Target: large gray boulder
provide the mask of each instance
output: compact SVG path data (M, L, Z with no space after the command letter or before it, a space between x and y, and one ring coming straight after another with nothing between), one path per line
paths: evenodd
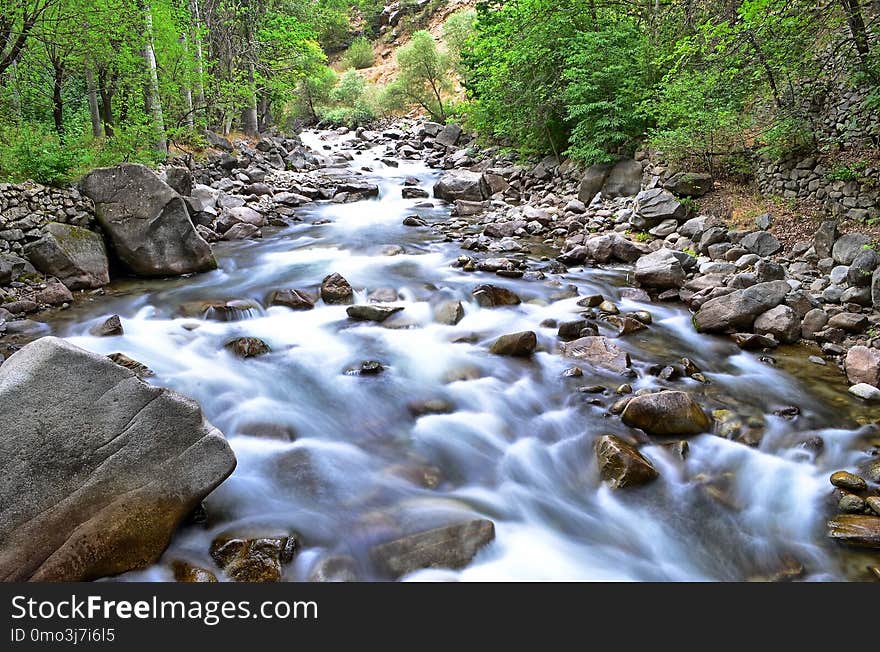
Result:
M60 339L47 337L31 343L9 358L0 368L0 405L16 406L0 419L0 581L82 581L113 575L153 563L164 551L174 530L235 467L235 458L223 435L205 420L198 405L186 396L144 383L130 370Z
M452 170L443 174L433 188L434 196L449 201L461 200L472 201L482 201L490 196L489 189L480 173L463 170Z
M638 259L635 266L635 278L643 286L661 289L678 288L685 282L686 274L678 256L672 250L662 248Z
M56 277L71 290L97 288L109 284L109 271L107 254L103 240L99 234L80 227L53 222L46 226L42 238L25 246L24 253L37 270L47 275Z
M681 222L687 215L687 209L670 192L661 188L654 188L640 192L637 196L634 214L630 222L636 227L645 230L656 226L665 220L672 219Z
M111 168L99 168L88 174L81 182L82 192L94 201L97 221L108 237L116 256L132 273L143 276L172 276L215 269L217 265L209 244L198 234L189 217L184 199L146 167L135 164L122 164Z
M712 176L707 173L679 172L668 179L662 186L677 196L688 197L700 197L706 194L712 190L713 180Z
M604 198L635 196L641 188L642 174L642 167L640 163L632 159L623 159L613 164L598 164L588 167L582 175L579 188L578 199L585 204L589 204L597 193L601 192Z
M727 295L708 300L694 315L693 320L696 329L701 332L730 332L748 330L753 324L757 316L781 304L792 287L784 280L759 283L745 289L737 290Z
M850 265L863 250L871 246L871 238L863 234L855 233L842 235L834 244L832 250L832 257L839 265Z

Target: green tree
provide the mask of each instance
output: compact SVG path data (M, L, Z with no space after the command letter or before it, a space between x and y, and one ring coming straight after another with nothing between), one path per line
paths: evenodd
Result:
M444 95L451 90L452 59L449 54L439 49L428 31L417 31L413 35L409 43L397 52L397 61L399 69L397 78L389 85L387 92L393 103L404 105L417 105L427 111L434 120L446 122L448 106Z

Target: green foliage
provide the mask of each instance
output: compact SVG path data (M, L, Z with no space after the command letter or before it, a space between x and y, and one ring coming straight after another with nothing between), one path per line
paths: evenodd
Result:
M653 239L653 238L648 232L636 232L631 234L633 239L638 242L647 242Z
M444 23L442 29L442 39L445 45L453 67L459 75L463 75L465 70L461 63L462 54L469 40L474 33L477 16L476 11L468 10L452 14Z
M391 106L408 106L417 105L429 113L432 119L445 123L448 116L446 95L451 89L452 58L445 52L439 49L430 34L425 31L419 31L414 33L409 43L398 51L397 56L399 71L397 78L389 86L386 92L386 103Z
M363 37L359 37L352 42L343 57L342 62L344 68L364 69L372 66L374 62L374 56L373 47L370 41Z
M826 174L826 178L830 181L841 181L848 182L860 180L864 176L864 171L869 164L865 161L859 161L851 164L840 164L835 166Z

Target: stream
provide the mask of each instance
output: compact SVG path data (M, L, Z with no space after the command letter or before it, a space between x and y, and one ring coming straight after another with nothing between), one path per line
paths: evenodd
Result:
M157 373L148 381L196 398L210 421L226 434L239 462L235 472L205 501L207 524L183 526L158 564L120 577L124 580L171 581L173 559L215 569L208 550L218 535L300 533L304 548L284 570L286 581L304 581L318 558L333 553L365 560L370 547L410 531L476 517L492 519L497 537L463 570L428 569L406 576L413 580L584 580L693 581L765 579L835 580L864 578L866 559L826 540L825 521L831 513L829 473L859 465L878 436L863 424L880 417L849 396L840 370L806 362L805 348L774 351L775 366L723 339L697 334L683 305L639 302L620 297L629 273L623 267L575 269L534 281L465 272L451 265L463 251L435 230L402 226L403 217L417 214L429 223L447 220L450 207L414 208L420 200L400 198L404 178L413 177L429 192L439 173L414 160L387 167L381 149L354 152L350 166L380 186L380 198L346 204L317 202L296 210L302 221L285 228L264 229L263 240L216 244L219 270L184 279L116 281L108 293L59 312L49 321L54 332L87 349L106 354L121 351ZM601 434L632 434L609 410L623 381L639 388L668 387L690 391L707 409L730 408L764 433L754 448L709 433L689 439L689 455L682 461L657 439L640 447L662 474L656 482L636 489L613 490L600 480L592 444ZM577 363L560 355L556 328L540 324L577 318L579 297L599 293L625 311L649 310L654 322L648 329L614 340L631 355L637 377L627 379L583 364L583 378L563 377L563 371ZM314 288L332 271L349 279L361 304L377 289L393 288L403 309L382 324L348 320L345 306L318 304L310 312L263 306L273 289ZM527 329L537 332L539 350L528 359L493 356L487 349L498 335ZM482 282L508 287L524 300L520 306L480 308L470 292ZM650 364L676 364L683 356L692 360L711 382L705 385L689 378L664 381L646 372ZM262 338L273 350L258 358L238 359L223 344L241 335ZM253 300L236 322L205 318L205 303ZM435 305L449 299L462 300L465 316L456 326L438 324L432 316ZM347 152L350 137L311 131L302 135L307 146ZM125 335L93 338L88 331L112 314L121 315ZM370 359L383 363L385 372L374 376L345 373ZM534 242L533 268L540 270L546 246ZM590 385L605 385L606 394L577 391ZM379 579L364 565L362 579Z

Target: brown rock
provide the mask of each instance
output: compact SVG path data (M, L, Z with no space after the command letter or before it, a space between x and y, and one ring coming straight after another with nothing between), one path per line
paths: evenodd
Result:
M876 516L849 514L841 514L828 521L828 536L841 542L850 545L875 549L880 549L880 516Z
M853 384L864 383L875 386L880 386L880 350L875 349L862 346L855 346L848 350L845 361L845 367L848 380Z
M229 342L224 346L231 351L237 356L241 358L248 358L263 355L270 352L270 347L263 341L257 338L249 337L240 337Z
M595 449L601 477L610 483L613 488L621 488L642 485L652 481L659 477L659 473L649 460L645 457L634 447L617 436L611 435L604 435L597 441Z
M624 423L629 426L639 428L652 435L669 436L689 436L708 432L712 425L711 420L688 392L673 391L671 392L659 392L635 397L628 403L621 416Z
M571 358L585 361L595 366L601 367L614 372L625 372L630 366L631 362L628 354L614 344L610 342L603 336L587 336L561 346L564 355Z
M531 355L534 351L537 345L537 341L536 334L531 331L525 331L501 336L491 345L490 352L497 355L516 356L522 357Z
M333 273L323 279L320 290L322 300L328 304L348 304L352 303L354 294L352 287L346 279L337 273Z

